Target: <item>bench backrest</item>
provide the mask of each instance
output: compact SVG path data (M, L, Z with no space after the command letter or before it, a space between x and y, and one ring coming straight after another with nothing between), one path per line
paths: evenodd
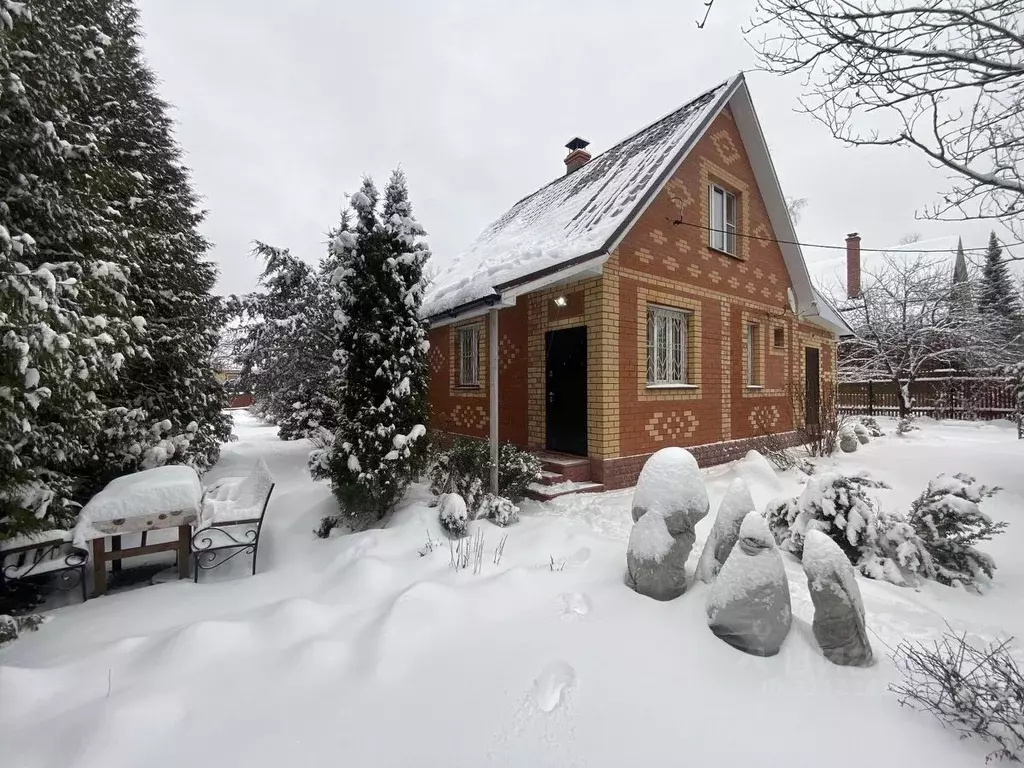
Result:
M88 558L88 553L74 546L71 541L65 538L40 539L15 546L0 546L0 581L7 579L18 579L68 568L75 568L84 565Z
M240 508L250 508L260 510L259 517L263 516L271 493L275 484L274 479L262 457L246 477L239 483L236 494L231 503Z

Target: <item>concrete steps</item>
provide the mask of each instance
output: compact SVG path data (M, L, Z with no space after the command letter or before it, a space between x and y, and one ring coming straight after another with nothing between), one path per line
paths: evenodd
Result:
M526 494L528 498L541 502L567 495L581 493L596 493L604 490L603 484L591 482L590 463L588 458L545 452L536 454L541 461L542 469L539 481L530 485Z

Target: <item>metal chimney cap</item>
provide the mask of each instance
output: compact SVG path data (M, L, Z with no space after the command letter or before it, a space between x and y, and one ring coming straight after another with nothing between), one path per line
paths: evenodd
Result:
M589 144L590 142L580 137L574 137L564 146L568 149L572 151L585 149Z

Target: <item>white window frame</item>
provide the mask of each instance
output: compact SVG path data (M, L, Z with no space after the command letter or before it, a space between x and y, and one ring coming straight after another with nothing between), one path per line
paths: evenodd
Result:
M748 387L756 387L761 385L758 379L757 338L759 334L759 325L755 323L747 323L745 344L746 352L746 383Z
M711 248L735 256L737 253L737 233L738 199L735 194L715 184L709 184L709 244Z
M458 386L479 386L479 329L474 325L457 329L458 363Z
M646 383L648 387L688 386L689 329L692 312L674 308L655 305L647 305L647 352Z

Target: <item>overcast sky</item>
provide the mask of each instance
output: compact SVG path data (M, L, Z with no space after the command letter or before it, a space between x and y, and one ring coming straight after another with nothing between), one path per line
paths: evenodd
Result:
M365 173L384 183L391 168L400 165L407 173L415 212L428 231L430 248L440 256L457 253L511 204L563 172L564 143L577 134L589 140L596 154L739 70L755 68L755 59L741 32L754 3L747 0L719 0L705 29L695 29L703 10L700 0L666 0L577 2L460 0L344 2L337 0L140 0L147 58L162 82L162 95L176 107L178 136L209 214L204 226L221 271L220 292L243 292L253 287L260 267L248 254L254 238L284 247L314 263L324 251L325 233L337 220L346 192L354 191ZM918 222L914 217L944 189L944 177L910 149L846 148L810 117L796 112L801 82L750 71L749 84L785 194L810 200L796 229L803 242L842 245L847 232L860 231L865 248L892 246L906 233L919 232L925 239L960 233L967 247L985 245L989 225ZM836 258L837 253L805 247L808 262Z

